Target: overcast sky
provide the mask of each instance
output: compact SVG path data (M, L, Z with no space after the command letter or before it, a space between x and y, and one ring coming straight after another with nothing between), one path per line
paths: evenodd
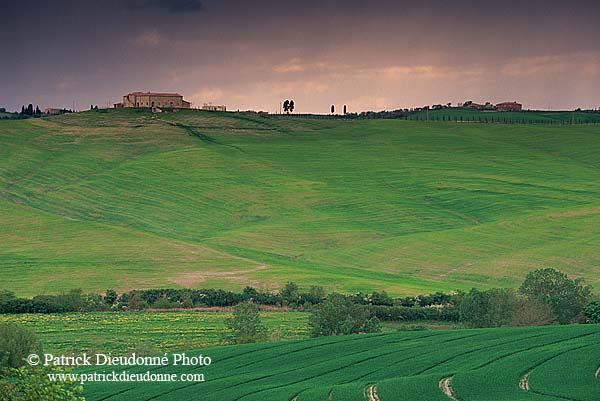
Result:
M120 101L123 94L133 91L158 91L179 92L196 107L208 102L227 105L228 109L276 111L282 99L294 98L298 112L327 112L331 104L347 104L350 111L391 109L469 100L480 102L521 101L526 108L563 109L600 107L600 0L503 0L499 1L431 0L362 0L245 1L227 0L127 0L81 1L4 1L0 15L2 54L0 61L0 106L13 110L28 102L45 107L71 107L74 100L78 109Z

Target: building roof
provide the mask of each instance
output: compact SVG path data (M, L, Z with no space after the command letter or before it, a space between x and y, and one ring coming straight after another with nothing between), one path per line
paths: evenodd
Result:
M139 96L143 95L148 96L155 96L174 97L182 97L182 95L177 93L168 93L150 92L133 92L126 95L134 95Z

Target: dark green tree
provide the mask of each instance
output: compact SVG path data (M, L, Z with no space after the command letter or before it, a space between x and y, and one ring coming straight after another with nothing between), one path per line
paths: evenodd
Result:
M7 371L7 377L0 381L0 401L86 401L81 395L83 392L83 387L79 382L67 380L63 381L61 380L51 381L48 376L50 374L64 374L65 370L53 366L45 367L36 366L38 367L23 366L16 369L11 369Z
M118 295L116 291L112 289L107 289L106 292L104 299L106 304L110 305L111 306L115 304L118 298Z
M224 335L224 340L231 344L241 344L258 342L264 340L267 334L267 328L262 324L258 307L252 303L241 303L235 306L232 318L225 319L225 325L228 330Z
M292 306L296 305L299 299L299 290L298 285L293 282L289 282L281 289L281 297L284 305Z
M309 323L313 337L362 333L369 333L381 331L380 323L367 306L354 304L350 298L340 294L333 293L328 296L326 300L313 311L309 319Z
M585 308L584 312L586 321L586 323L600 323L600 300L595 300L587 305Z
M469 293L465 294L459 306L460 321L472 327L497 327L509 325L512 320L518 304L518 299L512 289L492 289L485 291L481 291L473 288Z
M31 330L13 323L0 323L0 376L2 375L1 370L9 368L17 368L25 365L25 358L32 353L41 354L42 350L40 345L35 335Z
M583 319L583 311L585 306L591 298L592 294L592 287L584 285L583 279L578 279L572 280L565 274L552 268L544 268L529 272L520 288L520 292L528 297L537 299L550 307L556 319L559 324L567 324L576 322Z

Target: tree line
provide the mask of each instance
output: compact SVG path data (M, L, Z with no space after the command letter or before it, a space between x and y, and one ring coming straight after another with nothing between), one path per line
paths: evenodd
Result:
M600 300L591 301L593 296L591 287L584 284L582 279L571 279L561 272L550 268L544 268L529 273L518 290L497 288L484 291L473 289L466 293L445 294L439 293L426 297L426 305L416 306L419 302L409 302L412 306L398 305L408 298L394 300L386 296L378 299L371 297L364 298L334 293L328 295L322 302L312 308L309 320L310 332L313 337L381 332L381 321L458 321L469 327L531 326L540 325L582 323L600 323ZM255 304L248 302L236 306L233 317L225 321L228 328L227 340L231 343L243 343L260 341L266 337L266 329L260 321L260 312Z
M278 291L270 292L261 291L249 286L238 292L216 289L161 289L133 290L119 294L110 288L104 294L84 293L80 288L58 295L39 295L32 298L21 298L8 291L0 291L0 313L52 313L106 311L137 311L151 309L187 309L207 307L231 307L248 302L259 306L282 307L298 311L314 311L334 299L337 305L347 305L346 310L360 311L383 321L441 321L460 322L469 327L488 327L579 323L596 321L600 312L591 312L600 308L598 301L591 302L594 297L591 286L585 284L582 279L571 279L565 274L550 267L533 271L528 274L519 289L497 288L485 290L473 289L469 291L438 292L427 295L400 297L392 297L384 291L349 294L327 294L321 286L313 286L303 290L295 283L289 282Z

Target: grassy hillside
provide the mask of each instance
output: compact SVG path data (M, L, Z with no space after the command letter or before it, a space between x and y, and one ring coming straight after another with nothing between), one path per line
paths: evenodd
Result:
M189 111L158 115L132 110L83 112L46 119L0 122L0 281L3 287L24 295L61 291L75 287L96 290L168 286L240 288L248 284L263 288L275 288L289 281L347 291L384 289L393 294L411 294L460 288L518 285L527 271L543 266L555 267L600 286L600 126L564 126L471 124L390 120L360 121L261 118L240 114Z
M418 332L321 338L310 340L218 348L186 353L195 356L201 354L210 356L214 362L208 367L192 367L170 366L149 369L154 373L204 373L206 382L200 383L186 382L146 384L126 383L88 383L84 394L87 400L188 400L200 397L204 401L218 400L263 401L322 401L379 401L451 400L450 395L462 401L538 401L562 399L569 400L596 401L600 392L600 379L595 377L600 359L600 325L576 326L471 330L457 330L442 332ZM144 366L127 369L131 373L144 373L150 368Z

